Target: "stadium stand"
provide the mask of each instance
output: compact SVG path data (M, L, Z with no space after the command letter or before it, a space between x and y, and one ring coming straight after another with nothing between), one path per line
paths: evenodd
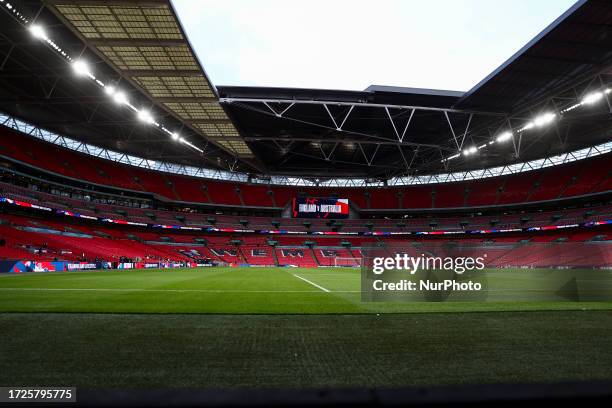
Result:
M239 184L208 180L151 171L88 156L50 144L3 127L3 135L0 139L0 156L62 176L83 180L90 183L141 192L148 192L169 200L232 206L248 206L272 208L284 208L295 196L311 196L328 197L339 194L337 190L325 189ZM368 210L401 209L460 208L478 206L506 205L553 200L609 191L612 186L612 161L608 155L529 172L469 182L460 182L431 185L368 189L364 190L348 188L340 190L342 195L350 200L356 208ZM43 156L52 160L40 160ZM17 145L25 147L16 150Z
M425 230L455 230L496 227L513 228L578 223L589 221L599 221L612 218L612 205L607 205L562 210L545 210L523 211L494 215L472 215L462 216L443 214L433 217L408 218L399 220L395 219L372 219L368 221L374 230L401 231L406 229ZM5 197L40 205L45 205L59 209L64 209L86 215L143 223L180 224L191 226L212 226L208 215L199 213L180 211L160 210L148 208L138 208L116 204L107 204L77 199L62 195L48 193L0 181L0 191ZM243 222L248 222L247 226L251 229L275 229L273 222L275 217L221 215L214 215L214 226L220 228L244 228ZM323 220L314 219L309 221L311 230L330 231L337 229L347 232L368 231L362 219L342 219L342 226ZM307 231L301 219L282 219L279 224L280 228L295 231Z
M91 260L102 259L115 262L125 258L135 260L188 261L192 258L184 254L193 251L217 262L234 265L242 264L263 265L291 265L309 267L335 265L334 258L360 258L360 247L384 241L389 244L404 242L398 238L388 238L381 241L379 237L327 237L305 236L301 237L275 236L275 247L271 246L267 235L233 234L229 235L200 235L187 232L149 231L128 226L115 227L69 223L59 220L31 218L22 215L0 214L0 235L5 243L0 248L0 258L4 259L61 260ZM479 238L461 239L461 243L511 244L519 247L524 242L546 243L567 241L574 242L607 242L612 235L606 231L557 231L548 232ZM549 257L531 254L525 256L517 249L516 262L521 258L526 265L532 265L536 262L545 263ZM441 252L447 242L458 242L452 237L434 237L421 239L429 246L438 245ZM576 262L588 254L578 254L568 262ZM612 215L612 208L608 207L605 211L606 216ZM507 259L499 260L499 266L507 265Z
M541 265L549 260L555 250L547 249L534 253L520 246L525 242L542 244L560 242L609 242L609 231L568 230L526 233L529 228L543 229L612 219L612 204L604 198L593 205L584 201L562 206L566 199L607 193L612 186L610 154L594 158L523 173L471 181L401 187L356 189L309 188L225 182L147 170L88 156L41 141L2 127L0 154L5 160L0 189L2 197L91 217L108 219L123 223L158 224L212 229L217 232L201 234L84 222L58 217L42 218L22 213L15 215L5 206L0 214L1 259L62 260L70 261L103 259L114 262L122 260L186 262L198 258L229 265L288 265L304 267L335 266L338 259L359 259L362 245L402 242L400 238L384 236L336 236L314 235L288 236L275 233L272 246L269 235L234 232L245 228L254 231L281 230L299 234L316 233L368 234L373 231L391 233L414 231L428 232L503 229L524 232L479 239L465 238L460 241L487 244L495 254L495 245L512 245L515 249L496 260L498 266L508 265L509 258L521 259L524 266ZM307 220L282 217L281 209L286 208L294 197L347 197L355 210L367 219ZM444 251L444 244L453 238L433 235L419 238L440 243L439 251ZM277 211L266 216L248 210L257 208ZM569 265L580 265L580 255L564 260ZM525 204L542 202L553 205L524 207ZM52 175L53 182L40 181ZM412 211L403 216L398 210Z

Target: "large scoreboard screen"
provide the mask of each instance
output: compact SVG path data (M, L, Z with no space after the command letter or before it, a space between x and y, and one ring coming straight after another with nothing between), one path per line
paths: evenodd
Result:
M348 199L324 198L294 198L292 204L292 214L294 218L316 218L337 219L348 218L349 214L349 206Z

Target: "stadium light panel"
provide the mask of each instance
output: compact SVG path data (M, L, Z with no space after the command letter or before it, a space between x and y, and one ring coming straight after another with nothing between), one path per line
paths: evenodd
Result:
M512 137L513 136L511 132L507 131L500 134L496 139L497 142L504 142L510 140Z
M128 102L126 95L122 92L115 92L113 96L114 101L118 104L123 105L123 104L127 104Z
M152 116L149 111L144 110L140 110L139 112L138 110L138 119L143 122L146 123L150 124L154 123L154 120Z
M76 74L80 76L90 76L92 75L87 64L84 61L80 60L76 60L72 65L72 67Z
M463 150L463 155L467 156L473 154L477 152L477 147L473 146L468 148L467 148Z
M572 105L562 110L561 113L566 113L573 110L578 108L579 107L583 105L583 102L581 102Z
M107 86L91 72L86 61L80 60L75 60L62 49L61 47L48 37L45 31L40 25L32 24L19 12L13 9L13 5L4 0L0 0L0 4L4 4L6 8L10 10L26 24L26 29L36 38L46 42L50 46L70 63L76 75L88 77L97 83L97 85L104 89L104 92L111 97L118 105L125 105L134 111L137 115L138 119L145 123L154 125L170 135L173 140L183 143L203 154L203 150L181 137L176 133L171 132L161 124L157 122L149 112L145 110L140 110L130 103L125 93L119 91L112 85Z
M542 127L549 124L555 120L556 116L554 113L548 112L543 114L536 117L533 121L533 125L538 127Z
M597 91L599 92L593 92L588 94L583 98L581 102L586 105L591 105L596 103L603 99L605 93Z
M47 38L46 34L44 30L41 26L37 25L30 25L29 30L34 37L40 39L45 39Z

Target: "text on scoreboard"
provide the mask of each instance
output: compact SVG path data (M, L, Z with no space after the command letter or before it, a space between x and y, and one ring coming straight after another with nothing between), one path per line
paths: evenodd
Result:
M292 204L292 214L294 218L326 218L331 219L348 218L349 214L349 204L348 199L324 198L294 198Z

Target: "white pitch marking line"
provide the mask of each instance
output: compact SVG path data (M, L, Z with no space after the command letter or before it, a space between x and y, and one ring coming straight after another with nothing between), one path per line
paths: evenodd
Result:
M329 292L331 291L315 283L300 276L296 274L293 274L293 276L298 278L320 289L325 292Z

